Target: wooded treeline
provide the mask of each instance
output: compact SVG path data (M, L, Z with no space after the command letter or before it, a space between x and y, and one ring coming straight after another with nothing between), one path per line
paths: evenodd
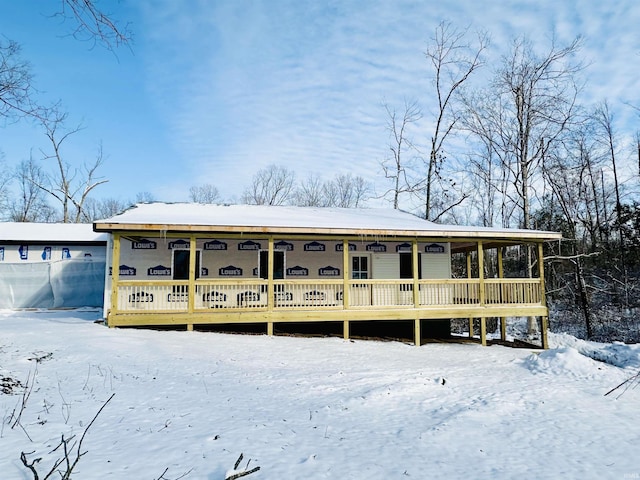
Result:
M606 340L640 341L640 322L638 318L640 275L640 207L638 202L640 165L640 133L618 132L617 118L607 99L583 99L583 65L580 59L581 38L562 46L552 38L544 49L525 38L514 39L509 50L498 63L484 64L487 35L477 34L468 43L469 34L444 23L438 27L426 56L432 68L432 96L438 99L436 111L424 116L417 100L407 101L397 110L388 106L391 156L382 166L392 186L386 193L395 205L402 205L401 197L411 198L423 217L438 222L561 231L565 239L545 247L549 302L552 309L552 327L581 337ZM511 272L531 276L536 269L531 249L517 249L508 256ZM429 117L429 139L416 127L425 116ZM623 104L633 119L638 120L638 106ZM486 66L488 71L480 83L473 77Z
M387 124L389 137L379 139L388 146L388 157L375 160L382 182L342 173L329 180L312 174L302 178L284 166L270 165L258 171L239 199L250 204L359 207L374 199L415 213L428 220L445 223L562 231L564 239L545 248L552 327L593 339L640 341L640 323L638 319L640 276L640 204L638 187L640 170L640 132L630 133L629 118L638 121L638 107L613 99L619 110L615 111L607 99L585 99L580 37L562 45L554 38L534 43L522 36L503 47L500 59L491 57L489 35L439 23L424 55L431 82L425 86L423 98L407 99L400 105L384 104L380 121ZM43 107L36 102L28 63L21 57L19 45L0 38L0 119L15 121L25 118L40 124L50 146L18 164L11 175L0 178L0 215L3 220L85 222L114 215L137 201L152 201L154 195L143 191L133 199L100 199L95 190L107 180L98 175L103 161L102 146L98 146L92 160L81 164L66 159L65 148L83 126L68 126L68 116L59 105ZM535 257L528 248L507 254L508 268L527 276L535 273ZM205 203L225 202L212 182L192 186L187 200ZM62 5L83 5L75 0L62 0ZM107 47L127 39L117 35ZM106 32L121 32L106 23ZM617 115L626 115L622 130Z

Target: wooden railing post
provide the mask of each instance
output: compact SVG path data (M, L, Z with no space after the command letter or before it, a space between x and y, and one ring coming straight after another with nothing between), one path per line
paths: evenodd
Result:
M273 236L269 236L268 243L267 287L267 309L270 313L274 310L275 294L273 273L274 267L274 240ZM274 326L272 321L267 321L267 335L272 336Z
M500 299L501 303L505 303L505 286L503 282L504 276L503 253L503 247L498 246L497 250L498 272L498 276L501 281L500 286ZM500 317L500 324L501 340L506 342L506 317Z
M546 307L545 277L544 274L543 247L543 244L541 241L538 245L538 255L540 290L540 301L542 305ZM541 318L541 341L543 349L548 349L548 338L547 334L548 326L548 316L546 315Z
M351 274L350 273L349 250L349 242L346 238L343 242L343 309L349 309L349 291L350 282L349 284Z
M477 245L478 259L478 267L479 289L479 302L480 306L484 306L486 302L485 291L484 265L484 249L482 241L478 241Z
M113 233L113 250L111 266L111 284L110 314L116 314L118 310L118 292L119 272L121 241L120 233ZM107 319L107 324L110 326L108 317Z
M187 291L188 291L188 311L191 315L194 311L196 290L195 292L195 280L197 275L196 270L196 254L197 256L196 247L196 240L195 235L191 234L190 237L190 243L189 247L190 251L189 260L189 277L188 282L189 282ZM189 327L187 324L187 329L192 329L194 326Z
M472 271L471 252L466 252L466 260L467 278L470 279L472 278ZM469 338L474 338L474 318L469 316ZM467 300L470 300L470 284L468 284L466 288L467 295Z
M477 247L478 255L479 291L479 305L481 308L485 306L486 300L485 284L484 273L484 247L482 241L478 241ZM486 319L483 315L480 318L480 332L481 342L484 347L486 344Z
M351 275L350 273L349 250L349 243L348 239L343 239L343 292L342 297L343 309L349 309L349 280ZM349 321L345 319L343 322L343 337L345 340L349 339L350 334L350 330Z
M420 304L419 286L419 265L418 244L417 239L413 239L412 244L412 259L413 281L413 298L414 308L419 308Z

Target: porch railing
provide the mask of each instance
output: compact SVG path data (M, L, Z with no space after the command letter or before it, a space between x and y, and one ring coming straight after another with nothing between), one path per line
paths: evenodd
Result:
M273 300L269 302L267 281L260 279L241 279L232 281L226 280L197 280L195 284L195 295L193 299L193 311L210 311L214 309L240 310L293 309L326 309L411 308L415 306L414 287L413 280L349 280L348 285L348 306L344 304L344 280L273 280ZM136 281L119 281L117 289L117 311L122 312L189 312L189 281ZM427 280L418 280L418 292L417 299L419 307L473 306L481 304L481 283L479 279L447 279ZM542 300L540 279L519 279L484 279L484 305L540 304Z
M540 304L542 300L542 294L540 280L536 278L531 279L525 278L520 278L516 279L489 279L485 280L485 302L488 304Z

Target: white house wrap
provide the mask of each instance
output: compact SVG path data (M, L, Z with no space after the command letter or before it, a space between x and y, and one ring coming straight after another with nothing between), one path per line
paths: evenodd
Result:
M96 234L89 224L7 223L0 223L0 308L49 308L99 306L103 304L105 274L107 234Z

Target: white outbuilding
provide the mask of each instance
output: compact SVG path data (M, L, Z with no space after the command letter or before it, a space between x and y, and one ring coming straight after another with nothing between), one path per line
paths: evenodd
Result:
M60 308L102 305L105 276L106 247L108 235L94 232L91 224L20 223L0 222L0 308Z

